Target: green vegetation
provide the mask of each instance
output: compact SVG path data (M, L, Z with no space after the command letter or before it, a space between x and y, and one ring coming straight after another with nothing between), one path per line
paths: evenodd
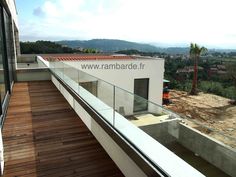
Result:
M233 52L226 53L216 52L211 52L207 51L209 52L203 56L198 61L199 70L198 71L198 86L197 91L201 91L206 93L210 93L232 99L236 99L236 81L232 78L233 72L236 79L236 58ZM179 90L190 92L192 87L192 82L194 70L194 60L192 57L190 60L188 55L176 54L178 55L172 55L164 53L154 52L143 52L136 50L125 50L116 52L121 54L149 56L155 56L165 58L165 79L170 80L169 88ZM189 71L185 68L193 69ZM228 68L230 65L231 69ZM231 72L231 77L230 74L230 70Z
M75 51L71 48L67 47L63 47L62 45L54 43L55 42L45 41L37 41L35 42L20 42L21 53L24 54L39 54L62 53L72 53Z
M166 53L154 52L143 52L138 50L132 49L128 49L130 50L121 50L114 53L120 54L133 55L149 56L153 57L154 56L166 55L164 54Z
M54 42L48 41L37 41L35 42L20 42L21 53L24 54L44 54L69 53L97 53L97 50L91 48L87 48L75 49L65 46L62 45Z
M224 85L224 83L213 81L200 81L198 87L198 91L201 91L205 93L210 93L225 97L231 99L236 99L236 90L234 86ZM188 92L191 90L192 85L192 81L190 80L186 80L186 81L182 83L178 81L174 80L173 80L170 85L171 88L174 89L180 90Z
M199 87L200 90L207 93L213 93L217 95L218 95L232 99L235 99L236 97L236 91L234 86L223 86L225 85L220 82L208 81L201 81Z
M231 63L227 63L226 66L226 67L229 77L233 80L235 88L236 86L236 62L229 62Z
M97 53L99 52L95 49L89 48L84 49L80 50L82 53Z
M226 68L229 76L232 80L234 84L234 91L236 91L236 62L229 62L226 64ZM234 100L233 104L236 104L236 98L235 101Z
M228 65L232 66L234 72L236 69L236 61L231 62L227 62L216 59L206 59L202 60L199 60L198 66L202 68L198 73L198 91L202 91L206 93L210 93L225 97L232 99L236 99L236 87L235 82L232 77L230 77L227 67L222 70L218 69L218 71L212 70L218 67ZM173 89L181 90L189 92L191 89L193 74L193 72L178 72L180 69L188 67L193 66L194 62L192 60L176 59L167 59L165 63L165 78L171 81L170 84L170 88Z

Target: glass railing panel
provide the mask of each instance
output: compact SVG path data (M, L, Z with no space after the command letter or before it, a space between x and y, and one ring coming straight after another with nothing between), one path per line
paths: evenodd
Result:
M114 86L110 84L99 79L97 83L97 98L101 100L109 107L113 108L114 104Z
M120 88L115 87L115 105L116 111L114 114L114 121L113 125L116 130L121 134L146 156L150 159L155 159L152 155L158 152L155 152L161 150L165 153L162 148L158 149L154 149L153 143L155 142L146 132L139 128L139 124L145 124L146 121L149 121L149 117L154 117L154 121L157 118L154 116L158 116L162 113L161 111L161 107L157 107L153 108L154 104L153 105L145 99L139 96L135 95ZM153 162L159 167L155 160ZM138 125L136 121L138 121Z
M64 79L64 63L62 62L55 62L55 72L58 76L59 77L62 79Z
M124 90L117 87L115 87L115 108L116 112L128 119L132 119L132 118L134 114L134 95L133 95L129 93L124 91Z
M97 92L98 82L98 78L95 77L88 74L84 72L79 70L79 74L78 72L79 78L79 85L85 89L96 97L97 97Z
M52 72L55 73L55 68L56 62L54 61L49 61L49 67Z
M79 84L80 88L78 94L87 102L99 113L110 123L112 124L113 120L113 116L114 108L113 110L114 100L114 86L106 82L88 74L82 71L79 71Z
M134 94L127 91L118 87L115 87L115 108L118 113L122 115L129 120L136 120L140 118L141 117L145 118L146 117L158 118L160 116L166 115L167 118L178 118L179 116L166 109L161 106L149 101L146 99Z
M59 77L59 73L58 75L59 71L59 67L60 63L55 61L54 69L54 73Z
M193 165L196 162L195 153L187 154L191 156L192 161L188 161L187 157L182 156L178 153L180 148L187 151L186 147L185 142L197 143L186 137L183 131L190 131L191 128L182 126L183 120L176 114L162 107L139 96L117 87L91 75L61 62L50 62L51 69L73 89L77 92L82 99L83 99L94 109L122 135L128 140L157 166L160 165L165 167L165 161L159 161L159 159L170 159L174 158L182 164L185 167L181 161L165 148L167 148L172 151L185 161ZM197 125L197 129L201 131L205 131L201 126ZM199 158L198 157L199 163L206 163ZM172 173L171 168L168 173ZM165 146L166 147L161 146L160 143ZM152 147L148 145L152 143ZM186 125L190 123L187 121ZM189 147L190 151L191 147Z
M64 63L63 67L64 66L63 74L64 72L64 80L71 88L77 92L79 87L79 70L68 65Z

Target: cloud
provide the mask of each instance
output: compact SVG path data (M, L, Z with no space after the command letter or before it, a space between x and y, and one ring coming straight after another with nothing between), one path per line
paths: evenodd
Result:
M41 7L38 7L33 10L33 15L40 17L44 16L44 13Z
M60 36L72 39L109 38L115 38L135 41L154 42L180 43L187 42L197 42L207 44L215 44L226 45L227 41L231 45L236 45L236 42L226 36L236 34L236 26L233 22L236 15L236 11L234 10L235 4L234 0L227 0L227 2L222 0L215 0L214 2L210 0L199 0L197 4L192 0L140 0L52 0L46 0L42 5L34 10L34 15L42 17L36 21L28 21L32 26L35 35L56 37Z

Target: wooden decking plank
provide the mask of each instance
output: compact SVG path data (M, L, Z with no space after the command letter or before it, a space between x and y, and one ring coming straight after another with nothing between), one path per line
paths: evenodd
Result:
M54 177L97 176L97 177L114 176L123 176L123 175L101 146L73 110L53 84L52 82L46 81L38 81L36 82L24 82L15 84L13 90L3 132L3 139L5 151L5 167L4 176L7 177Z

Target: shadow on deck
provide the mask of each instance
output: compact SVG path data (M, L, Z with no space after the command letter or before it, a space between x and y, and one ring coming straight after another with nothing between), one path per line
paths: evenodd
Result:
M124 176L102 147L77 115L51 81L41 82L29 82L15 83L7 115L3 130L3 137L5 161L4 177L14 177L25 176L35 177L48 176L52 177L69 176L93 176L100 177Z

